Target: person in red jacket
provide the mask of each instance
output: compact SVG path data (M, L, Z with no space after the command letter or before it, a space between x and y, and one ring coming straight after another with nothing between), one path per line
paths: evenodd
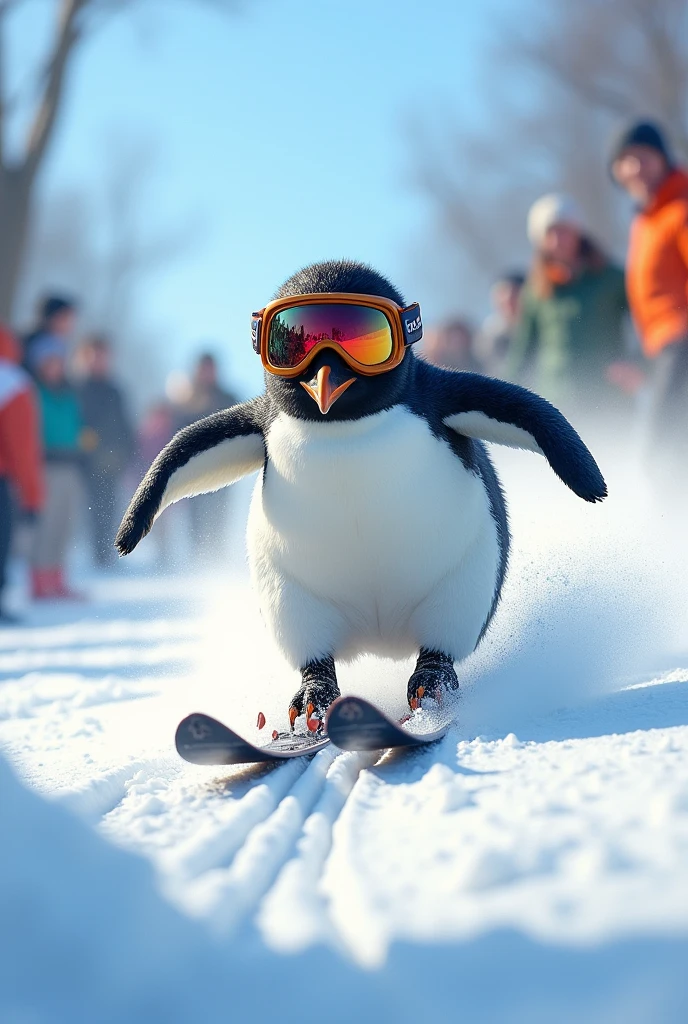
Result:
M627 289L631 310L645 354L653 363L651 420L650 425L653 464L662 472L663 479L686 480L688 469L688 172L676 165L662 130L651 122L638 122L626 129L618 138L611 154L611 171L616 182L628 192L638 209L631 228L627 266Z
M30 378L19 365L19 348L11 332L0 324L0 625L15 621L2 607L6 567L10 549L13 519L13 510L16 505L23 516L34 517L43 505L44 489L41 446L39 439L38 411Z

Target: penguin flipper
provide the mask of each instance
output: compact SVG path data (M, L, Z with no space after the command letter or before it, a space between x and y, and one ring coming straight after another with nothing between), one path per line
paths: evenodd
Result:
M115 547L121 555L129 554L150 531L155 520L166 507L182 498L221 489L264 465L265 447L258 399L213 414L179 431L155 459L139 486L122 520L115 541Z
M462 435L485 441L533 451L544 456L557 476L575 493L586 501L595 502L603 500L607 495L606 483L592 455L568 420L549 402L523 387L477 374L440 371L441 377L435 385L441 387L441 403L444 424Z

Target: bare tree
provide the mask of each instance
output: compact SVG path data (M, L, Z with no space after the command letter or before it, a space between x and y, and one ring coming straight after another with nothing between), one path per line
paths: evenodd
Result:
M413 127L416 137L420 131L425 139L423 163L417 169L416 182L429 198L435 215L434 238L456 282L456 303L475 308L474 295L485 295L489 278L509 265L522 264L529 258L524 225L529 204L543 192L558 190L570 192L582 202L597 238L621 256L626 241L625 207L608 174L607 155L611 136L620 123L638 116L650 116L664 123L678 153L688 157L688 4L683 0L542 0L525 20L520 9L492 21L501 26L492 49L486 54L481 102L488 112L478 130L461 126L475 121L469 110L454 112L441 124L427 117ZM451 301L445 287L439 303Z
M21 151L15 159L9 157L7 143L7 126L13 112L13 101L6 95L4 76L6 62L4 26L8 15L21 5L22 0L0 0L0 226L0 319L7 319L11 316L27 241L31 212L35 197L36 181L54 135L59 116L63 110L68 73L83 42L109 16L134 6L131 0L53 0L57 15L53 36L47 57L37 76L37 94ZM195 0L220 9L232 10L238 6L237 0Z
M38 197L27 238L26 256L15 303L17 322L29 328L34 316L33 303L48 282L59 291L82 298L79 319L82 330L108 333L114 342L119 374L137 406L160 389L162 370L158 362L160 348L156 325L146 324L138 297L157 272L166 268L195 243L204 226L203 218L193 215L161 228L152 227L146 214L149 190L155 186L156 154L149 141L120 140L103 148L110 154L98 179L99 189L73 187Z

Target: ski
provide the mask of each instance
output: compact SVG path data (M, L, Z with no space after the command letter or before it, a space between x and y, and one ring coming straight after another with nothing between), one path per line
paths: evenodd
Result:
M390 718L374 705L366 700L356 697L340 697L333 703L328 712L326 722L326 731L331 741L338 747L345 750L370 751L401 747L411 748L422 746L440 739L445 735L451 723L447 722L432 732L412 732Z
M203 713L193 713L181 721L176 730L175 743L177 751L182 758L191 763L201 765L223 765L270 762L313 754L328 745L330 739L325 735L285 733L277 734L265 745L257 745L246 740L221 722Z

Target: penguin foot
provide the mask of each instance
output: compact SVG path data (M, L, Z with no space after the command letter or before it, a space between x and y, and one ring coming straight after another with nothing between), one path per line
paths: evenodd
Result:
M326 711L340 694L336 676L334 658L329 657L311 662L302 669L302 685L290 702L289 716L292 732L296 721L300 715L305 714L309 730L320 733L323 729Z
M407 690L407 698L412 711L418 708L423 697L430 697L441 704L445 692L450 692L458 690L459 682L455 671L452 657L441 652L421 648L414 672L408 681Z

